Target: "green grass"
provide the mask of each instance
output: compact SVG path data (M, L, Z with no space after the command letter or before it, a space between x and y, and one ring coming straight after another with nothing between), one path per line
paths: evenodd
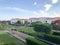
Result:
M26 45L24 43L18 40L14 37L6 33L7 34L0 34L0 45Z
M31 35L35 35L38 34L34 31L33 27L18 27L17 30L21 32L26 33Z
M0 30L9 30L13 28L16 28L16 26L14 26L6 24L0 24Z
M36 35L36 33L33 28L34 27L30 27L18 26L9 25L3 24L4 25L0 25L0 30L7 30L16 29L21 32L22 32L32 35Z

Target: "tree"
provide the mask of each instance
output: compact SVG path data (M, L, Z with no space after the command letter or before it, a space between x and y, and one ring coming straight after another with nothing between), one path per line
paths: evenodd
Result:
M22 22L18 21L14 24L17 25L21 25L21 23Z
M41 24L43 22L38 21L36 22L32 22L31 25L33 27L37 24Z
M25 21L24 25L27 26L30 24L28 21Z
M35 31L40 32L46 33L50 33L52 29L52 26L50 24L39 22L35 22L33 26Z

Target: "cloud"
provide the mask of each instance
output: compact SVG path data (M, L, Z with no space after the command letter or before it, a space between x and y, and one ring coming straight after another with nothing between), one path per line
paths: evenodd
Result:
M32 4L36 6L37 4L37 2L35 2Z
M46 4L45 6L44 4L45 10L46 11L47 11L53 6L50 4Z
M54 4L58 2L58 0L52 0L53 5Z
M60 15L59 14L55 12L56 13L50 14L50 13L43 10L39 10L41 11L33 11L33 14L38 17L38 16L41 17L60 17Z
M32 12L30 10L22 9L23 8L11 7L5 7L5 9L13 10L21 12Z
M36 11L33 11L34 16L35 15L39 15L40 14Z

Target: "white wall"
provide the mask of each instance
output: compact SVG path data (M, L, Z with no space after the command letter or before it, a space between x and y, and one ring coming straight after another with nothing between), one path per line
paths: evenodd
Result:
M11 20L10 23L13 24L17 22L19 20L13 19L15 20Z
M54 22L54 19L46 19L45 17L41 17L43 18L40 18L40 21L43 23L47 23L51 24L53 20Z

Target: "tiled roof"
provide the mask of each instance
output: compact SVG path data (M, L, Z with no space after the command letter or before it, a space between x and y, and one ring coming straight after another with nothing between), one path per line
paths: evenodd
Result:
M60 20L57 20L54 22L59 23L60 23Z
M29 18L29 20L39 20L41 18Z

